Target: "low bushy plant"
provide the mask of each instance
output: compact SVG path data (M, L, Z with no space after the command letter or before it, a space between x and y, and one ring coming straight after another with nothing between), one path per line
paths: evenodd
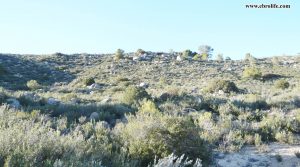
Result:
M278 162L282 162L282 156L281 155L277 153L275 156L275 158Z
M112 138L109 130L97 123L91 125L88 132L85 127L89 124L79 125L73 124L74 128L66 129L66 118L56 119L47 119L45 115L34 116L29 113L8 110L4 107L0 107L0 125L8 125L6 126L0 126L0 138L1 142L0 147L0 166L53 166L55 162L59 161L66 166L92 166L93 162L104 163L109 164L113 155L112 142Z
M225 93L236 92L240 91L239 90L235 84L234 82L226 80L216 80L212 82L210 82L212 83L208 86L207 91L211 93L216 92L218 92L220 90L224 92Z
M0 76L5 74L6 72L7 74L6 68L4 68L4 67L1 63L0 66Z
M275 85L275 88L280 89L285 89L289 88L290 85L289 82L283 79L279 79L281 80L276 81L274 85Z
M240 150L245 143L245 141L243 137L243 134L241 130L230 130L230 132L228 134L224 135L222 143L220 145L220 149L225 152L234 152Z
M26 83L27 87L31 90L36 90L41 88L41 85L35 80L31 80Z
M286 143L293 144L295 140L295 139L294 135L290 132L284 131L280 131L275 134L275 138L278 142L282 143Z
M295 156L300 159L300 151L296 151L298 152L295 152Z
M141 108L140 106L139 112L152 114L159 113L159 111L156 105L153 101L148 100L144 100L142 103Z
M117 62L118 61L124 58L124 50L120 49L117 49L116 54L115 52L114 58Z
M248 67L244 69L243 74L243 78L259 79L261 79L262 75L262 73L258 68L254 67Z
M260 135L256 133L254 136L254 143L256 147L258 147L262 145L262 140Z
M157 115L150 115L146 113L142 113L138 112L137 116L128 116L128 123L123 126L117 127L118 134L121 136L122 140L126 141L127 144L125 146L129 151L129 155L134 159L141 160L141 166L144 166L149 163L157 156L158 158L162 158L167 156L173 153L176 155L180 155L184 154L188 157L192 159L200 158L204 161L208 161L210 154L208 148L203 139L200 138L199 134L200 128L199 130L192 121L188 118L164 115L159 116Z
M90 77L85 79L84 80L84 84L85 86L89 86L95 83L95 82L94 78Z
M134 86L130 86L126 88L121 98L121 102L128 105L133 105L135 107L139 107L142 100L146 99L150 99L150 95L148 94L144 88Z

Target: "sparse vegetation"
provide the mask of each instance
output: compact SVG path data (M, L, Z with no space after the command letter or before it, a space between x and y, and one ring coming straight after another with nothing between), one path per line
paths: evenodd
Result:
M179 61L175 59L182 54L173 51L172 54L164 53L146 52L140 49L135 53L122 53L125 59L117 63L112 60L116 54L106 55L90 55L86 54L74 55L59 54L27 57L15 55L0 56L1 63L5 66L6 73L0 77L0 166L102 166L109 167L130 166L134 167L141 166L213 166L218 153L226 152L230 154L238 154L238 150L255 147L262 154L266 154L270 144L291 145L295 146L299 144L300 122L299 80L300 76L298 70L299 63L289 64L282 64L275 67L271 65L272 58L256 59L255 66L249 65L249 61L223 60L197 61L202 59L204 54L212 54L212 47L210 50L200 50L203 54L186 51L189 61ZM133 60L137 55L152 56L152 58L140 60ZM296 158L299 153L292 151L292 157ZM285 155L281 154L281 158L285 160ZM26 70L27 66L31 68Z

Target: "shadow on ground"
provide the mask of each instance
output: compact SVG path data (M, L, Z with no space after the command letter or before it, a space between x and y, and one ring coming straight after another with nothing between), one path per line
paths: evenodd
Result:
M0 75L0 86L7 89L16 90L22 90L27 89L26 85L27 81L31 80L35 80L39 83L43 85L50 85L56 82L69 82L73 80L75 76L69 73L62 70L58 70L53 66L44 63L31 60L25 58L25 56L15 55L10 55L0 54L0 64L6 71Z

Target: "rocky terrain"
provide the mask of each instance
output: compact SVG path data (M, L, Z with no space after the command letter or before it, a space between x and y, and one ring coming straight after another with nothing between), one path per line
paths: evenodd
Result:
M66 55L59 53L48 55L24 55L0 54L0 103L2 107L0 125L0 142L0 166L10 164L14 167L14 162L22 162L31 165L67 166L75 155L80 157L76 166L87 164L98 166L135 166L144 166L154 161L154 157L163 158L174 152L177 156L185 155L193 160L201 159L204 166L243 166L247 167L256 166L280 166L295 167L300 166L300 85L300 56L291 56L243 60L196 60L188 58L182 58L182 53L163 53L147 52L139 55L132 53L124 54L122 58L117 60L114 54L101 54L97 55L85 54ZM19 132L20 136L25 135L24 140L26 144L9 141L7 136L15 136L9 132L28 125L30 121L19 125L10 122L18 120L32 120L38 127L45 127L48 120L51 136L59 132L55 140L63 140L68 137L73 139L74 143L56 145L47 140L58 148L66 147L69 151L57 153L52 149L42 146L40 152L29 149L33 147L28 143L37 135L34 130L27 133ZM84 137L79 143L75 143L76 125ZM178 123L177 131L165 124L169 119ZM103 130L101 140L94 141L93 137L99 135L97 129L98 124ZM109 161L117 158L122 159L122 164L114 164ZM124 155L132 158L116 157L123 150L128 150ZM204 148L191 149L193 141ZM83 150L84 146L98 147L98 150ZM163 136L170 133L170 137L162 140L158 136L161 132ZM46 139L41 136L34 140L38 143ZM18 149L13 146L19 144L29 146ZM79 151L75 149L70 149L71 145L78 145ZM99 152L99 149L105 149L107 153ZM49 155L41 154L48 149ZM183 142L181 146L175 146L179 142ZM156 132L151 134L153 126ZM137 150L136 145L142 147ZM88 125L92 130L88 131ZM112 144L112 148L106 147Z

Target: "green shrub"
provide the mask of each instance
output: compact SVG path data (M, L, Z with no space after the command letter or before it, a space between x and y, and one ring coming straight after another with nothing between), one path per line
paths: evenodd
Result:
M165 115L157 116L159 115L151 115L143 113L139 113L135 116L128 116L128 124L116 128L123 141L128 144L126 146L129 152L129 155L134 159L141 160L141 166L144 166L153 160L157 155L157 158L162 158L167 156L173 153L176 155L180 155L184 154L188 157L193 159L200 158L204 161L206 161L206 163L209 158L210 154L207 144L200 138L199 133L200 129L188 118L171 116Z
M275 85L275 88L280 89L285 89L289 88L290 85L289 82L283 79L276 81L274 85Z
M212 82L207 89L207 91L211 93L215 92L219 92L217 91L221 90L226 93L234 92L238 92L239 90L235 84L236 83L226 80L217 80L213 82Z
M41 88L41 85L35 80L32 80L28 81L26 85L27 85L27 87L31 90L36 90Z
M294 117L288 117L291 119L288 119L288 121L287 126L290 131L294 133L300 133L300 109L296 110L295 109L293 116Z
M218 125L217 124L213 119L212 114L211 112L203 112L205 113L201 113L195 120L195 124L201 128L202 130L200 133L201 138L202 138L206 141L212 144L216 144L218 142L222 135L222 127Z
M0 75L2 75L6 73L7 73L7 72L3 65L0 64Z
M184 50L182 53L182 57L185 59L188 59L192 57L193 57L193 52L192 51L187 49L188 50Z
M282 143L286 143L293 144L295 140L295 139L294 135L290 132L282 131L280 131L275 134L275 138L278 142Z
M292 128L291 124L294 120L295 119L290 119L285 116L284 113L279 112L275 112L270 115L265 116L260 123L260 132L264 141L276 141L274 140L284 143L293 143L295 142L295 138L293 133L292 133L295 129Z
M262 77L262 73L261 72L258 68L252 67L248 67L244 69L243 74L243 78L246 78L259 79Z
M143 49L138 49L135 53L136 56L140 56L146 53Z
M275 156L275 158L278 162L282 162L282 156L281 155L277 153Z
M5 102L5 100L7 97L7 95L3 92L0 91L0 105Z
M110 165L111 159L113 157L112 148L113 144L111 138L110 131L104 127L103 127L101 123L96 123L92 124L89 122L83 125L74 124L74 128L67 129L66 124L66 118L45 120L45 115L37 116L40 118L33 117L30 113L11 111L0 107L0 125L10 125L8 126L0 126L0 137L1 141L0 148L0 166L52 166L57 162L58 158L64 166L93 166L91 164L97 162L102 162Z
M241 149L244 144L245 144L245 140L244 140L242 131L240 130L230 130L230 132L223 137L223 140L220 146L220 149L225 152L235 152Z
M124 58L124 50L120 49L118 49L115 54L114 57L115 60L118 61Z
M144 88L134 86L130 86L126 88L125 91L122 96L121 101L123 103L129 105L133 105L134 107L138 107L143 99L150 99L150 97L149 95Z
M95 83L95 82L94 78L90 77L91 78L87 78L84 80L84 84L85 86L89 86Z
M156 105L153 101L148 100L144 100L139 110L139 112L152 114L159 113L159 111Z
M192 59L198 61L196 60L201 60L202 56L201 58L201 55L197 54L195 54Z
M300 151L298 151L294 153L296 157L300 159Z
M256 147L258 147L262 145L262 140L260 135L256 133L254 136L254 143Z

